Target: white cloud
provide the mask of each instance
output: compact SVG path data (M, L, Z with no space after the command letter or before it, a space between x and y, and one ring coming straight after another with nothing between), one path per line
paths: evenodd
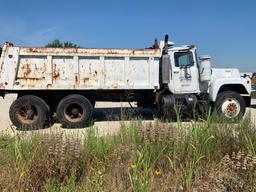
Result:
M11 22L0 20L0 40L2 43L6 41L9 41L19 45L30 46L43 46L48 43L52 41L56 36L57 28L52 26L46 27L40 27L34 28L36 27L27 24L27 23L20 19L16 19Z
M34 46L42 46L52 41L56 36L56 27L48 27L50 28L40 29L29 34L28 35L21 38L23 41L27 43L27 45Z

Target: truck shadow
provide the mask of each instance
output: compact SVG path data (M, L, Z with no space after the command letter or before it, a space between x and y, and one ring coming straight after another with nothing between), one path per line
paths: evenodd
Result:
M154 119L152 110L148 108L132 108L128 107L126 108L95 108L93 114L93 118L94 122L107 121L111 121L130 120L138 119L145 120L152 120Z
M126 108L95 108L93 112L92 118L92 122L87 126L93 126L96 122L109 121L120 121L139 120L152 120L154 119L153 112L151 109L147 108L132 108L128 107ZM48 129L52 127L55 123L57 123L58 122L54 121L48 124L43 128L41 129ZM16 128L16 130L21 131L27 131L38 130L38 128L32 129ZM69 128L63 128L66 129L71 129ZM81 128L79 129L83 129L85 128Z
M92 122L88 125L88 127L92 126L96 123L98 122L109 121L120 121L145 120L154 120L155 115L154 114L153 110L149 108L136 108L138 107L132 108L128 107L124 108L119 108L113 107L115 108L95 108L93 112L92 118ZM54 122L48 124L43 128L41 129L48 129L52 127L55 123L58 123L56 121L52 121ZM27 131L38 130L38 128L33 129L29 128L31 129L16 128L16 130L21 131ZM183 122L187 122L190 120L187 118L181 118L182 123ZM71 128L63 128L66 129L73 129ZM77 128L80 129L85 129L83 128ZM175 122L175 121L176 120L172 121Z
M252 108L256 109L256 104L252 105L249 107Z
M154 118L159 118L154 113L152 109L148 108L140 108L134 107L136 108L125 107L127 108L95 108L93 114L93 122L91 125L96 122L107 121L121 121L140 120L154 120ZM186 115L180 117L182 122L190 122L192 118L192 116ZM174 122L177 122L177 119L175 118L170 121Z

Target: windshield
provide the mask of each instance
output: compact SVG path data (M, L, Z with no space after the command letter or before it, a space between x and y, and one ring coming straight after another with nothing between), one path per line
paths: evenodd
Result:
M189 52L178 52L174 53L175 62L175 66L178 67L183 67L192 66L194 64L193 59L193 55L191 51L187 51Z

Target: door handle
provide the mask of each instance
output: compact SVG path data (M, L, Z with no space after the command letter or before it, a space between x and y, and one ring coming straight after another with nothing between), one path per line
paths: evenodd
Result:
M175 74L178 74L180 72L178 71L174 71Z

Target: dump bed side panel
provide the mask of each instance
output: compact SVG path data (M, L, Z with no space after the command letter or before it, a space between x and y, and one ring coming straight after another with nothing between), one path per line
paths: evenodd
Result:
M10 47L5 45L3 48L3 50L0 61L0 89L4 90L6 89L10 89L10 91L13 87L14 82L17 75L18 62L19 56L19 48L17 47Z
M5 87L6 90L29 90L33 89L37 90L52 89L56 90L63 89L88 89L92 90L101 89L155 89L159 88L159 63L160 51L147 49L140 50L126 49L77 49L43 48L26 48L10 47L4 57L3 67L5 72L1 72L2 76L2 81L6 81L9 83Z

